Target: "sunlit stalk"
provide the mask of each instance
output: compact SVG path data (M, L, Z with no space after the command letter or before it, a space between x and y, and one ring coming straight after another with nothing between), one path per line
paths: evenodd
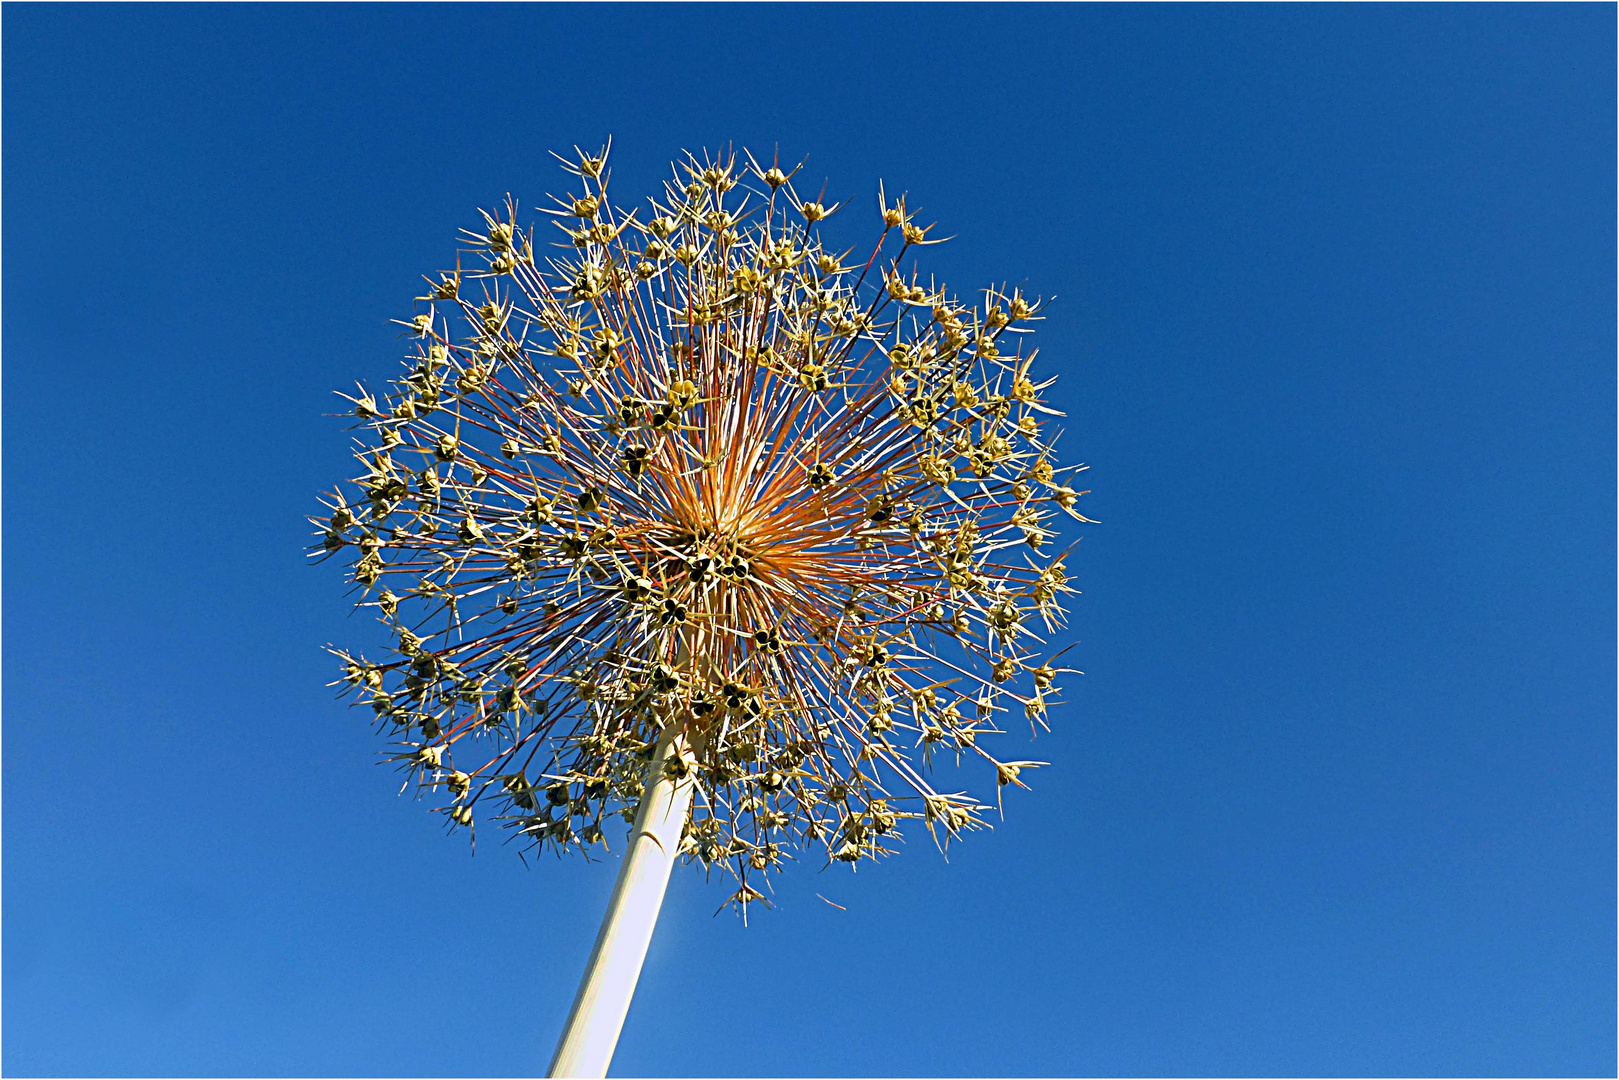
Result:
M694 777L682 760L685 739L670 728L660 740L648 773L646 789L599 932L547 1075L551 1077L604 1077L611 1061L653 933L686 822L695 786ZM684 774L672 776L671 763Z

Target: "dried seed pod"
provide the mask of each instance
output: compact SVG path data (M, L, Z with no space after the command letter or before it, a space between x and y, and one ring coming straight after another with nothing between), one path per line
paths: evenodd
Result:
M930 769L985 761L997 712L1047 723L1061 670L1044 652L1070 590L1062 563L1045 554L1054 516L1040 494L1083 522L1042 426L1044 384L1021 337L1040 305L1016 291L989 289L976 312L915 265L932 229L878 191L884 230L872 255L831 240L833 205L794 192L792 172L724 157L688 158L647 215L623 214L608 200L606 156L577 154L569 175L583 185L550 204L569 235L553 261L534 259L534 235L514 199L465 234L483 295L462 293L460 271L433 275L422 303L452 304L463 320L424 311L400 322L420 339L402 375L381 399L362 390L346 398L364 424L363 474L320 513L311 553L348 560L364 606L376 605L398 655L377 666L347 659L342 686L396 734L423 739L390 756L419 783L449 794L448 822L470 828L474 786L524 842L560 850L600 841L602 822L633 815L657 738L676 724L692 739L671 770L698 777L714 798L702 802L680 850L739 877L777 872L789 843L814 844L835 862L878 858L910 816L950 837L976 825L977 802L931 791ZM510 755L531 749L547 780L531 785ZM979 720L964 723L961 702L949 680L974 686ZM1029 762L997 767L997 791L1014 784ZM762 896L743 883L738 904Z
M660 612L659 620L662 626L668 628L682 625L686 623L688 615L685 605L673 598L666 598L663 603Z

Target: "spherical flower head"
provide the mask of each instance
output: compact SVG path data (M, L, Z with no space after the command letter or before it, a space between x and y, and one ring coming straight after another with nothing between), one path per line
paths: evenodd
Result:
M918 273L916 255L937 240L879 191L880 228L870 254L856 258L826 235L845 207L799 196L779 165L686 155L648 207L626 214L608 199L607 150L564 162L577 187L540 211L557 232L523 221L512 200L465 235L456 270L438 273L403 325L413 348L387 394L347 394L360 434L358 477L329 495L313 554L348 556L355 588L388 628L389 654L376 662L342 649L345 688L395 740L390 756L418 788L436 793L450 829L493 818L529 846L590 853L635 813L659 737L680 735L665 770L698 786L682 849L692 860L736 874L742 903L762 895L748 883L803 849L849 865L890 852L906 821L920 822L940 844L983 823L984 803L934 787L934 766L982 760L999 793L1039 762L999 760L985 743L1010 724L1044 728L1063 668L1043 653L1071 590L1053 526L1062 515L1084 521L1047 426L1053 417L1026 341L1042 303L995 287L968 302Z

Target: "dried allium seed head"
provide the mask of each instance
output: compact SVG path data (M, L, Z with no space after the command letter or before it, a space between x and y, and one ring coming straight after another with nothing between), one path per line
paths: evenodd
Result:
M1062 669L1043 653L1070 590L1061 558L1044 556L1051 502L1083 522L1039 419L1052 415L1022 339L1041 304L992 287L975 306L919 278L912 257L931 241L901 203L882 203L883 229L869 258L851 260L821 235L837 205L799 198L783 169L688 155L641 224L609 201L605 151L567 167L583 188L553 199L551 255L512 199L466 236L456 269L430 280L429 308L401 321L418 339L392 394L347 397L369 440L353 487L328 497L313 554L353 553L353 579L379 612L394 643L394 659L377 665L345 654L342 687L400 739L392 758L418 785L450 794L445 818L454 829L489 811L528 843L567 850L602 842L604 821L632 818L655 742L673 726L690 749L667 766L702 786L682 851L743 878L738 898L758 897L747 877L772 872L799 843L848 864L885 854L905 819L919 819L942 843L979 823L984 804L934 789L930 775L944 749L987 763L998 792L1037 762L1001 762L984 747L999 715L1044 726Z

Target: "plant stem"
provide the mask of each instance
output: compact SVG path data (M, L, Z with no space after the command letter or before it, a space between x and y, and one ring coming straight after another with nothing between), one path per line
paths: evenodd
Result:
M665 776L664 765L685 747L685 739L671 724L659 739L626 852L586 969L547 1074L551 1077L605 1077L635 989L679 847L695 787L695 775L689 774L676 781Z

